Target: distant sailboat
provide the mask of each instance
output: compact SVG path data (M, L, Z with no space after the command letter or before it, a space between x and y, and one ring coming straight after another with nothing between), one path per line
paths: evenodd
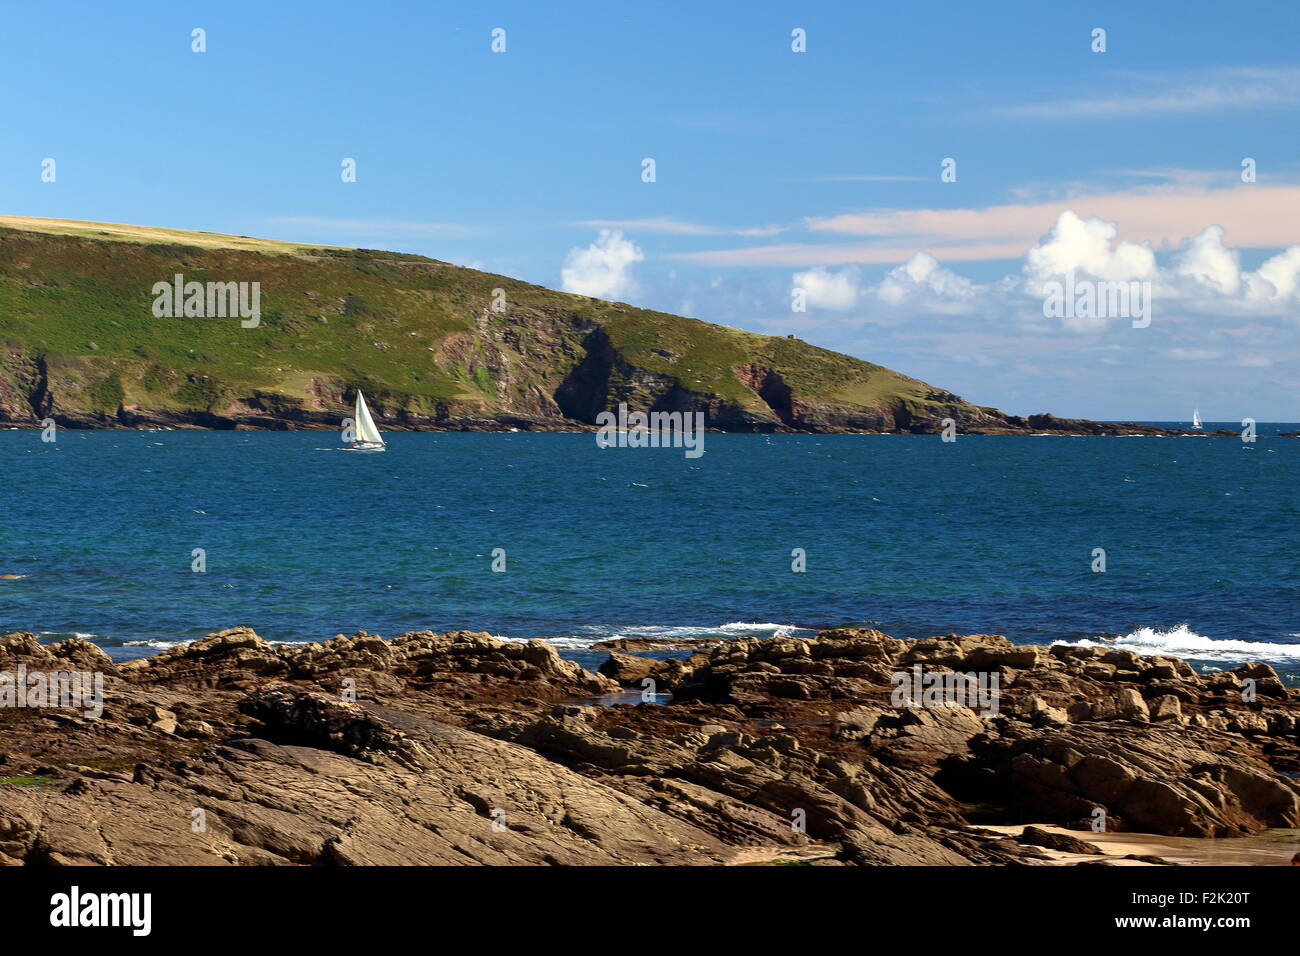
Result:
M381 451L385 449L385 443L369 411L362 392L358 389L356 397L354 420L355 437L348 447L353 450L372 451Z
M1202 422L1199 416L1199 408L1194 409L1192 424L1192 429L1198 430L1202 429Z

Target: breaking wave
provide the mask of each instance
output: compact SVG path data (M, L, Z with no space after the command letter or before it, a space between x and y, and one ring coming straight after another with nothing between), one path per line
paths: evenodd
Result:
M1082 639L1075 641L1053 641L1054 645L1113 648L1132 651L1146 656L1165 655L1201 660L1240 663L1250 661L1300 661L1300 643L1294 644L1210 638L1196 633L1184 623L1166 630L1143 627L1123 636L1114 638Z

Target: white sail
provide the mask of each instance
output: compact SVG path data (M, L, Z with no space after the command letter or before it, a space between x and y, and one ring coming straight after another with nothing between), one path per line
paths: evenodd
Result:
M372 443L382 445L384 441L370 413L362 393L358 390L356 399L355 414L355 435L358 442Z
M1202 423L1199 414L1199 408L1194 409L1192 426L1194 429L1198 429L1202 428Z

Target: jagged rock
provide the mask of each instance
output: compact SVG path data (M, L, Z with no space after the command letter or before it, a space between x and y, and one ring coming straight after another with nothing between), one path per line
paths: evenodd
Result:
M174 716L162 717L151 722L149 726L153 729L161 733L172 735L176 734L178 727L177 719Z
M1025 828L1017 839L1022 843L1073 853L1082 854L1099 855L1103 852L1095 845L1067 835L1049 832L1037 827L1030 826Z
M1150 720L1155 721L1164 721L1183 722L1180 698L1174 695L1164 695L1154 699L1150 703Z
M1254 692L1258 697L1287 698L1287 689L1275 671L1270 665L1263 663L1252 663L1240 668L1237 672L1243 680L1248 679L1254 681Z
M1150 719L1149 708L1137 688L1128 687L1120 690L1117 696L1117 705L1121 716L1128 719L1138 720L1144 722Z
M728 848L707 833L556 765L523 748L406 714L361 710L314 695L279 689L249 699L246 706L275 723L274 740L252 738L209 749L201 758L156 769L133 784L85 778L52 801L44 794L0 794L0 849L13 859L32 863L148 865L240 864L453 865L717 863L727 859ZM195 810L202 811L203 830L194 830ZM290 740L322 742L319 750Z
M216 732L212 725L206 721L199 720L195 721L185 721L180 724L177 732L185 737L206 738L215 736Z
M1049 704L1045 699L1037 695L1033 695L1027 698L1021 698L1012 711L1033 723L1041 725L1057 725L1067 723L1070 719L1066 710Z
M722 641L690 662L667 663L615 652L609 671L631 686L681 670L681 682L667 706L592 706L620 684L566 661L547 643L505 641L475 632L412 632L388 641L366 632L307 645L271 645L247 628L233 628L161 654L116 666L84 640L43 645L29 632L0 636L0 666L103 670L105 694L103 718L49 709L14 709L0 725L7 775L50 771L58 785L42 792L0 785L0 862L318 864L433 863L708 863L770 859L811 842L834 864L940 864L1042 862L1041 850L973 828L962 815L973 807L1002 819L1077 825L1103 807L1110 828L1192 836L1235 835L1300 825L1300 693L1271 687L1273 669L1257 664L1201 677L1181 661L1092 647L1019 648L998 635L952 635L906 642L870 629L836 629L814 638ZM894 676L912 668L998 675L997 707L979 713L957 701L894 706ZM1243 681L1269 689L1254 702L1243 700ZM207 831L190 830L195 808L207 813Z
M83 639L73 638L45 645L40 644L36 635L30 632L18 632L0 636L0 668L11 668L23 663L29 670L52 670L87 672L113 671L113 663L106 653L99 647Z
M916 707L906 706L877 721L865 744L873 753L887 752L891 763L901 766L932 766L954 756L967 754L972 738L987 732L989 727L975 712L963 706Z
M131 682L179 684L183 686L246 689L267 678L311 680L342 690L342 681L350 678L371 692L399 693L407 686L439 690L468 698L510 685L510 695L518 695L518 684L530 684L533 696L592 695L616 692L618 684L561 658L555 648L541 641L516 642L501 640L485 633L459 631L442 634L425 631L402 634L390 641L364 633L323 642L297 645L270 645L249 628L227 628L197 642L122 664L118 673ZM465 681L464 675L475 675L475 680Z
M856 741L872 733L880 719L897 719L897 714L880 707L859 707L837 715L832 735L834 739L846 741Z
M1099 806L1124 823L1123 829L1186 836L1222 836L1246 834L1267 827L1300 826L1300 785L1271 771L1266 761L1238 737L1236 745L1212 731L1154 725L1138 734L1120 724L1072 724L1063 729L1019 731L1014 737L982 738L974 743L978 758L997 773L1023 813L1041 820L1067 821L1086 817Z
M673 687L680 683L689 672L689 668L681 661L674 659L662 660L621 653L614 651L600 667L598 673L615 681L620 685L641 687L646 679L653 680L658 688L665 690Z

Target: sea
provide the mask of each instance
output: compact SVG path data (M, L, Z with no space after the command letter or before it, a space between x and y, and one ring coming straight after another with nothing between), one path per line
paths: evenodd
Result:
M382 454L346 451L333 432L164 431L58 431L52 443L33 430L0 431L0 631L33 631L49 642L73 635L93 641L121 661L241 624L276 642L317 641L362 630L388 637L416 629L485 631L507 639L544 638L568 658L593 668L606 656L594 643L619 637L803 636L831 626L872 626L899 637L976 633L1005 635L1016 643L1101 645L1188 658L1204 671L1264 660L1300 687L1300 439L1278 436L1298 423L1260 423L1254 443L1223 437L922 436L918 435L707 435L700 458L672 448L600 448L592 434L482 433L389 433Z

